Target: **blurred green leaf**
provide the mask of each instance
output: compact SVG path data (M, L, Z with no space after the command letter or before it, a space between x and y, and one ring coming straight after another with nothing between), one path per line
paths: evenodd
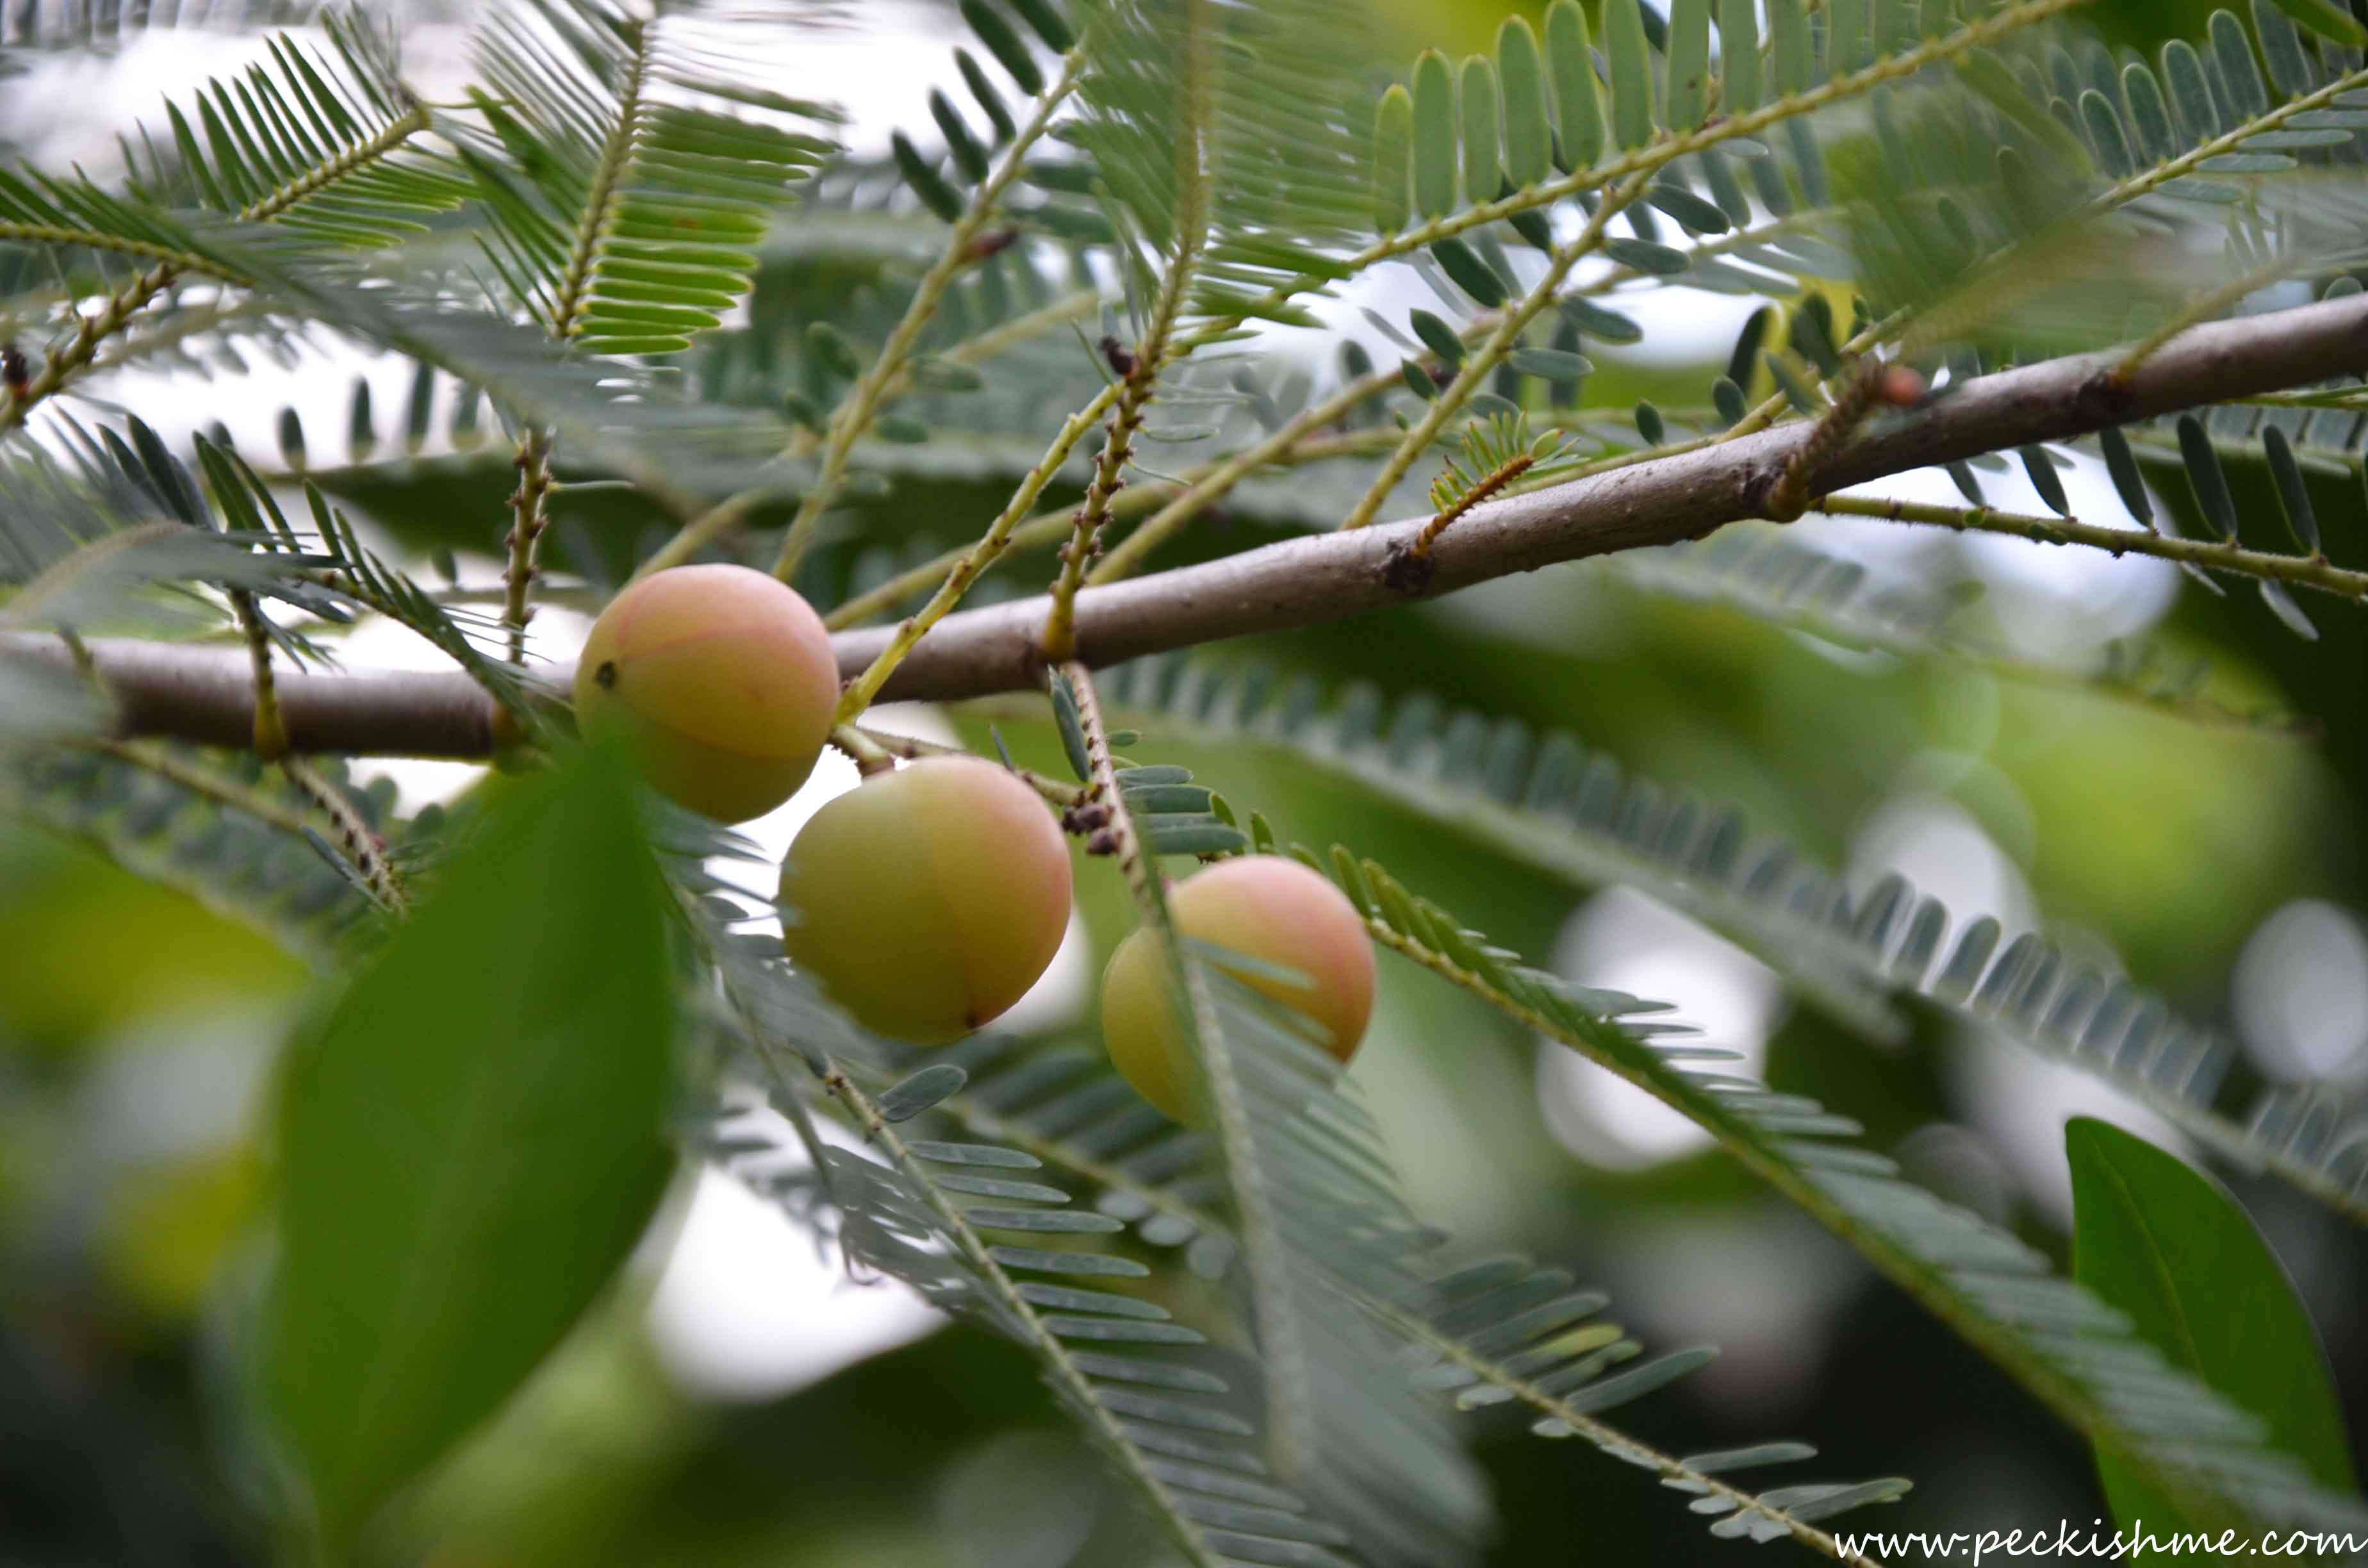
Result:
M2241 1208L2218 1182L2142 1140L2093 1118L2075 1118L2066 1126L2066 1142L2075 1199L2074 1273L2078 1281L2130 1317L2138 1334L2237 1404L2264 1419L2271 1443L2298 1458L2320 1482L2344 1491L2358 1485L2329 1371L2316 1333L2282 1267ZM2117 1522L2127 1529L2142 1520L2157 1538L2196 1527L2172 1500L2131 1476L2120 1463L2100 1452L2099 1471Z
M432 896L290 1053L279 1108L278 1268L261 1355L268 1410L330 1540L348 1536L374 1506L502 1403L569 1330L643 1233L670 1166L658 1123L669 1069L672 1009L661 891L643 853L632 794L604 758L590 755L511 791L443 873Z

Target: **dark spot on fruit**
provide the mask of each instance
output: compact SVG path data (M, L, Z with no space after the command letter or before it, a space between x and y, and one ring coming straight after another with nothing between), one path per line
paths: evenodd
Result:
M597 684L604 689L612 687L616 682L618 674L615 661L604 661L596 670L594 678Z

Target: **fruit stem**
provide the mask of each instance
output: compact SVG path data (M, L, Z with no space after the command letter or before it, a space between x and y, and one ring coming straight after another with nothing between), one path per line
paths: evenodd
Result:
M828 742L855 762L859 774L866 778L894 770L895 756L867 733L851 724L839 724L830 731Z
M848 725L840 727L851 732L854 736L893 756L907 759L943 756L976 756L965 748L889 733ZM1068 808L1086 800L1089 792L1085 786L1070 783L1006 763L1006 769L1029 786L1051 804Z

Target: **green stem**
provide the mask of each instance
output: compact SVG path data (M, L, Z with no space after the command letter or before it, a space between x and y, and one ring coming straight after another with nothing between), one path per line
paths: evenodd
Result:
M59 392L73 377L90 365L101 343L121 330L139 311L171 286L186 269L180 259L167 257L109 296L97 313L77 315L74 335L66 346L51 355L41 372L20 390L11 389L0 396L0 435L22 425L34 406ZM363 142L237 213L238 222L264 222L278 218L303 199L385 154L429 124L427 110L415 104L407 112Z
M1340 527L1349 530L1368 526L1403 477L1517 343L1532 320L1554 302L1561 284L1577 264L1598 249L1609 222L1643 191L1645 176L1639 175L1629 179L1616 193L1607 193L1578 235L1570 244L1557 248L1543 277L1513 306L1501 314L1480 347L1468 357L1446 388L1430 401L1421 419L1409 430Z
M876 358L849 390L831 416L817 476L801 500L772 571L783 582L791 580L824 512L835 502L844 483L848 458L859 437L868 429L891 384L903 375L914 347L956 277L975 264L973 243L996 210L1006 190L1022 171L1024 157L1048 130L1056 110L1074 92L1086 53L1079 48L1065 55L1060 75L1041 97L1035 111L949 233L939 255L922 278L897 324Z
M532 613L529 599L537 575L540 543L548 525L547 498L553 485L550 464L552 441L548 430L531 426L521 435L514 462L519 480L509 500L514 520L507 539L507 564L505 575L504 623L507 630L507 653L510 663L524 665L528 627Z
M2044 543L2080 545L2105 551L2114 555L2137 554L2272 582L2306 586L2357 602L2368 601L2368 573L2337 567L2321 557L2292 556L2248 549L2236 543L2178 538L2144 530L2106 528L2061 517L2007 513L1990 509L1830 494L1812 502L1812 509L1833 515L1865 517L1964 531L2003 534Z
M985 534L947 574L923 609L900 623L887 646L843 692L837 710L837 722L850 722L864 710L922 636L957 605L971 585L1007 548L1015 528L1081 439L1118 400L1118 387L1110 385L1069 417L1044 455L1027 474Z

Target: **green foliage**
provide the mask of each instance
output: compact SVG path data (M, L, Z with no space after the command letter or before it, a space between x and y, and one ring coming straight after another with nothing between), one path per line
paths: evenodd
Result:
M278 1096L276 1247L258 1375L269 1419L317 1528L331 1541L347 1540L388 1494L424 1470L518 1389L605 1286L648 1221L671 1163L658 1131L673 1025L667 933L632 799L614 763L591 755L512 790L440 865L433 895L291 1048Z
M1005 555L1066 540L1064 581L1143 563L1083 553L1107 527L1142 526L1141 551L1229 554L1248 527L1328 531L1430 482L1428 531L1446 554L1554 504L1498 497L1584 479L1574 531L1632 543L1619 498L1675 473L1713 475L1750 497L1795 438L1894 455L1993 369L2115 343L2057 432L1949 463L1966 505L1894 517L2170 557L2214 589L2250 579L2278 621L2338 648L2362 582L2367 401L2353 379L2141 417L2115 388L2197 322L2356 290L2367 128L2360 28L2329 0L2260 0L2144 54L2052 22L2055 4L1566 0L1422 53L1348 0L966 0L927 120L845 154L835 113L736 71L733 43L784 17L688 2L522 0L479 25L465 101L429 108L402 82L387 40L342 13L168 109L104 181L53 169L0 175L0 314L27 364L0 398L0 800L8 812L264 930L321 968L355 972L288 1053L274 1105L273 1253L257 1381L288 1476L334 1548L515 1396L615 1276L666 1169L663 1124L853 1263L1016 1345L1172 1552L1196 1563L1477 1561L1498 1526L1475 1456L1500 1464L1490 1413L1652 1475L1715 1536L1850 1556L1822 1527L1907 1493L1907 1479L1735 1480L1815 1457L1804 1442L1695 1453L1605 1418L1703 1365L1707 1346L1647 1350L1583 1280L1698 1199L1691 1169L1631 1181L1589 1173L1487 1221L1530 1252L1440 1231L1372 1105L1293 1020L1167 927L1162 874L1271 851L1293 811L1320 801L1473 887L1538 952L1574 890L1626 886L1730 939L1805 1005L1806 1072L1863 1063L1867 1095L1916 1103L1897 1126L1736 1072L1661 1005L1544 972L1452 917L1377 861L1334 854L1374 939L1414 966L1400 980L1616 1073L1705 1130L1752 1181L1802 1210L2093 1445L2124 1510L2358 1528L2362 1511L2311 1326L2251 1223L2207 1179L2094 1124L2076 1124L2077 1285L2053 1272L2030 1214L1963 1208L1919 1185L1907 1127L1952 1119L1927 1051L1944 1032L2070 1065L2150 1108L2225 1164L2368 1220L2368 1124L2345 1085L2304 1080L2266 1088L2227 1040L2208 979L2130 973L2100 935L2054 921L2009 939L1998 914L1947 908L1897 875L1842 875L1792 836L1755 829L1771 800L1811 843L1904 782L1874 771L1985 767L2000 742L1889 699L1928 675L1934 705L2050 687L2203 728L2288 736L2309 722L2266 697L2268 653L2185 600L2160 635L2027 648L1969 590L1973 570L1749 524L1588 569L1616 591L1459 619L1410 608L1361 644L1351 632L1276 642L1284 665L1146 660L1104 674L1064 664L1019 712L1052 722L1032 778L1088 849L1079 883L1099 941L1121 906L1161 933L1216 1116L1176 1128L1071 1033L981 1036L926 1054L867 1037L783 960L746 839L637 803L595 763L544 768L564 729L523 632L533 598L589 609L631 572L662 561L771 559L837 626L903 612L879 675ZM395 811L336 760L291 767L109 734L105 636L333 679L338 639L358 623L406 628L477 698L507 767L482 811ZM67 409L87 379L131 366L233 374L330 336L411 364L280 417L278 467L208 434L183 446L100 402ZM1671 285L1754 301L1732 343L1668 360ZM1484 709L1580 725L1635 707L1690 710L1655 722L1655 766ZM1226 799L1159 748L1281 762L1289 801ZM2092 438L2135 530L2076 518L2060 467ZM1427 284L1316 352L1315 302L1354 285ZM82 49L132 24L40 7L11 13L11 39ZM2098 834L2169 859L2145 810L2032 831ZM2049 516L1993 512L1986 487L2020 470ZM2350 734L2283 767L2349 785ZM367 869L383 855L424 891L399 918ZM1620 1205L1621 1225L1550 1230L1564 1207ZM2239 852L2306 835L2216 822Z
M2045 1258L2011 1235L1897 1177L1895 1163L1849 1142L1861 1127L1805 1096L1778 1093L1723 1064L1733 1052L1662 1040L1670 1030L1623 1020L1656 1005L1580 988L1531 967L1395 882L1381 867L1335 848L1333 872L1384 943L1683 1111L1743 1162L1976 1344L2138 1478L2220 1528L2263 1521L2294 1528L2360 1528L2368 1508L2336 1486L2317 1486L2294 1457L2267 1442L2255 1421L2130 1331L2113 1310L2051 1271Z
M486 84L474 99L495 140L463 149L494 228L484 254L517 306L596 354L646 355L679 352L745 293L768 217L833 147L828 141L712 108L746 98L746 90L691 68L666 44L666 14L644 19L598 0L558 0L495 8L477 40L475 60ZM767 97L761 107L814 116L814 107Z
M2130 1317L2135 1332L2238 1407L2261 1417L2268 1439L2303 1462L2321 1485L2348 1490L2358 1485L2342 1420L2317 1335L2283 1268L2251 1221L2223 1187L2168 1153L2105 1122L2081 1118L2068 1122L2065 1136L2075 1199L2074 1273L2082 1285ZM2172 1501L2160 1495L2108 1453L2098 1459L2108 1498L2124 1528L2145 1520L2157 1536L2199 1526Z
M2357 1221L2368 1223L2368 1125L2307 1088L2260 1095L2245 1123L2214 1109L2229 1044L2105 966L2073 962L2043 935L2029 931L2004 944L1994 915L1962 921L1895 874L1857 893L1789 840L1752 834L1741 812L1638 777L1565 733L1534 738L1524 726L1466 710L1450 713L1426 693L1387 709L1373 687L1351 687L1327 708L1311 681L1279 689L1261 676L1231 682L1216 672L1172 661L1138 663L1110 685L1113 710L1143 723L1192 726L1230 740L1286 748L1295 758L1345 777L1527 865L1589 887L1638 886L1736 942L1776 969L1800 994L1873 1039L1896 1039L1903 1027L1890 998L1916 995L2031 1051L2096 1074L2135 1096L2241 1167L2271 1171Z

